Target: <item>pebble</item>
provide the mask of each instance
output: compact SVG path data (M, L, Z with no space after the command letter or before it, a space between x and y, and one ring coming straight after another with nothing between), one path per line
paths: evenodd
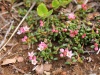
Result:
M31 74L27 73L29 74L23 74L26 75L33 75Z
M29 73L23 74L26 75L32 75L31 72L27 72Z
M91 75L98 75L95 73L90 73L92 74L88 74Z

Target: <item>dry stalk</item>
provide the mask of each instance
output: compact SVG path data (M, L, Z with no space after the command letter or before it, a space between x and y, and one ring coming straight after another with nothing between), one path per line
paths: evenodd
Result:
M22 73L25 73L24 70L18 68L14 65L9 65L11 66L16 70Z
M20 6L24 4L22 1L21 3L13 5L12 8L15 12L16 11L15 8ZM0 14L0 16L8 13L8 11L6 12L4 12ZM12 10L11 9L11 11L12 11Z
M0 32L6 27L11 24L10 23L9 21L7 24L5 24L1 29L0 27Z
M100 52L100 47L99 49L96 54L99 54Z
M19 43L17 43L13 45L10 50L7 51L4 55L0 57L0 61L6 56L7 56L8 53L12 51L12 49Z
M1 42L0 47L1 49L2 45L6 42L6 39L11 30L12 26L14 22L15 21L11 21L11 24L5 35L3 40Z
M21 3L13 5L12 8L18 7L24 4L24 2L21 2Z
M7 22L3 16L1 14L0 17L4 23L8 23Z

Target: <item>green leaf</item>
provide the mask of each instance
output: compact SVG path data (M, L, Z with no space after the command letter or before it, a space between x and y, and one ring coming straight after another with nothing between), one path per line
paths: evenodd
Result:
M72 57L72 62L76 62L78 61L74 58L76 57Z
M72 0L59 0L60 6L64 6L69 4Z
M44 17L48 14L48 10L45 4L41 3L37 8L37 12L39 16Z
M16 0L10 0L12 4L14 4Z
M53 0L52 3L52 8L53 6L56 10L60 5L60 4L58 0Z
M71 65L71 62L65 62L66 65Z
M58 60L58 58L54 58L53 60Z
M46 18L47 17L49 17L53 12L53 10L50 10L47 14Z
M41 54L43 57L47 54L43 51L42 50Z

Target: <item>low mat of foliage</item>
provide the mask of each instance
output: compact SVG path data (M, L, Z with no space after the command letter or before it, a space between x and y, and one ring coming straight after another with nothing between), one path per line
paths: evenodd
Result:
M21 39L24 44L38 44L36 50L33 50L33 52L29 52L28 55L31 62L35 65L43 59L43 61L59 60L59 58L63 58L70 59L72 60L69 62L65 62L66 64L70 64L73 62L78 62L82 63L83 58L80 56L87 50L85 49L87 46L90 47L91 51L97 51L99 50L100 42L100 22L100 14L97 13L99 12L93 13L95 9L96 8L88 8L87 4L81 3L76 4L78 5L74 5L75 3L70 0L53 0L51 3L52 7L48 8L46 4L42 2L39 2L37 5L36 10L31 11L31 12L26 19L28 26L21 26L17 33L23 39ZM59 10L62 8L65 9L71 4L72 4L75 6L79 5L79 9L75 10L74 8L73 12L68 12L64 13L64 12ZM23 17L26 14L27 10L28 9L24 9L20 8L19 10L19 14ZM91 15L89 14L92 13Z

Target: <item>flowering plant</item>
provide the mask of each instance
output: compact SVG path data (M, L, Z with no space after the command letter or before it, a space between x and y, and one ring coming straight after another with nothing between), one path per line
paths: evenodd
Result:
M100 44L99 45L100 41L99 39L100 37L99 31L100 33L100 28L98 24L98 22L95 26L91 26L91 21L87 22L85 18L87 17L87 14L85 13L89 13L86 5L84 4L81 5L82 8L80 9L76 12L72 13L73 12L68 13L67 17L65 14L66 19L65 17L62 21L61 17L58 16L60 15L56 15L52 12L53 13L51 16L51 12L48 16L49 11L48 10L44 4L42 4L36 9L38 10L38 14L37 16L35 15L36 13L34 12L27 17L26 22L27 22L29 26L21 27L20 28L17 33L17 34L21 35L22 34L24 35L22 39L22 42L24 42L32 44L39 44L35 46L37 47L35 51L36 55L33 52L29 53L28 54L29 58L32 63L32 64L36 65L37 64L39 60L43 59L44 61L55 60L59 59L59 58L63 59L64 58L69 59L73 59L73 58L79 62L80 62L80 60L76 58L78 57L79 58L82 53L83 55L86 47L87 46L93 50L98 51ZM41 7L42 5L44 9L45 8L46 12L46 16L43 11L41 14L39 11L42 11ZM39 17L40 16L42 17Z

